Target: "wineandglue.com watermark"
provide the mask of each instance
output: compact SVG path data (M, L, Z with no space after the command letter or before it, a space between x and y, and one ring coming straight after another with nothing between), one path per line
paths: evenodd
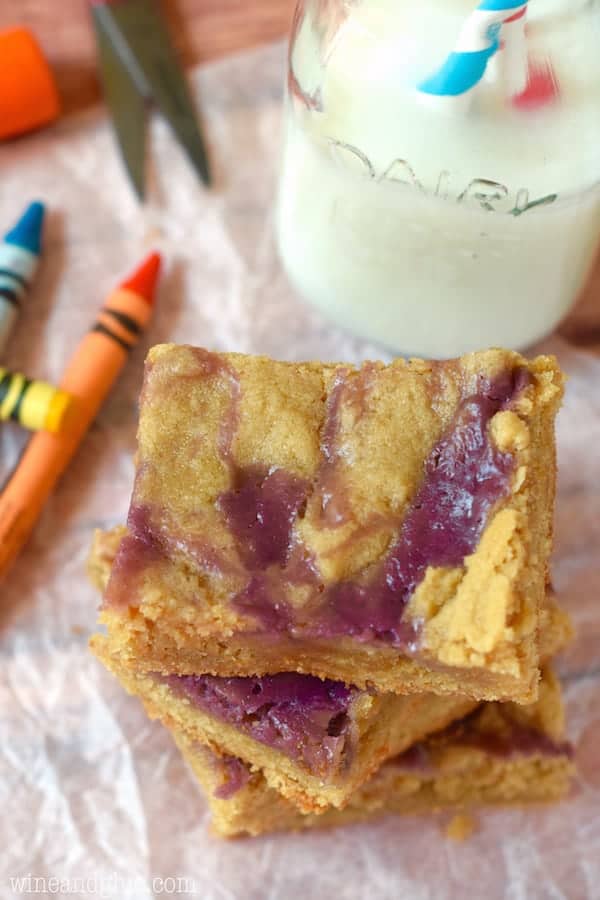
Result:
M177 895L200 896L201 885L192 878L180 876L150 877L133 876L129 877L114 874L103 876L71 877L65 878L57 876L41 876L28 873L21 876L12 876L7 879L9 889L17 896L51 896L66 897L70 895L99 898L103 900L137 900L145 895L166 896Z

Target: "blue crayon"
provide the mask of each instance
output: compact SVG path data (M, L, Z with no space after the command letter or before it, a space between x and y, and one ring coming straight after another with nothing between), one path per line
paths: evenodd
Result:
M26 294L37 269L40 257L42 228L45 210L44 205L39 202L32 202L15 226L8 232L0 243L0 354L4 351L17 318L21 301Z

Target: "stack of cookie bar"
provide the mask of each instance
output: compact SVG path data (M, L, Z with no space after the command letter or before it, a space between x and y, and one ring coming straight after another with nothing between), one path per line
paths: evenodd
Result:
M564 732L560 688L548 663L570 636L570 623L548 590L555 478L554 418L562 396L562 377L553 358L526 359L497 349L446 362L396 361L389 365L296 364L164 344L149 353L141 401L136 479L126 527L95 535L90 574L105 593L100 617L107 631L92 638L92 650L130 693L140 696L150 716L165 723L207 793L216 832L228 836L287 828L300 829L367 819L386 813L420 812L489 804L556 800L566 793L573 768Z

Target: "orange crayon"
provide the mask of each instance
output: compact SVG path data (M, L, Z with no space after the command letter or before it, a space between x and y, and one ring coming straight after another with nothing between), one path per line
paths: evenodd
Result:
M151 316L154 291L160 267L160 256L152 253L131 277L123 282L108 298L92 328L80 343L65 372L60 387L74 397L74 412L61 434L39 432L30 441L15 470L0 495L0 579L4 575L28 539L47 499L72 458L126 361L129 351L138 341Z

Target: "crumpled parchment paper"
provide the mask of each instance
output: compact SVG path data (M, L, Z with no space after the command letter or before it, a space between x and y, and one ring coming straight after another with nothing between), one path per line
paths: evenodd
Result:
M171 895L217 900L293 900L299 898L426 900L441 898L599 898L600 894L600 358L554 337L542 348L557 353L571 380L558 427L560 478L556 524L555 585L578 628L576 643L559 664L565 687L570 736L576 745L581 777L570 800L554 809L485 812L474 836L461 846L442 837L444 820L396 819L327 833L274 837L225 843L208 835L205 801L164 729L146 719L138 702L128 697L87 651L87 638L94 628L98 598L86 580L84 565L93 528L124 522L132 483L136 409L144 355L151 344L169 339L288 358L357 359L384 355L380 348L344 334L295 298L280 269L273 243L271 207L278 158L283 47L276 45L213 65L194 74L218 177L217 189L209 195L201 188L162 119L152 126L153 203L143 212L132 197L106 118L99 109L37 136L0 148L0 223L5 229L31 197L46 199L51 211L43 264L5 364L54 380L106 294L151 246L165 251L167 268L155 319L41 519L29 545L0 591L0 810L0 896L7 899L27 896L147 898ZM0 431L0 460L5 474L24 440L18 429L7 426Z

